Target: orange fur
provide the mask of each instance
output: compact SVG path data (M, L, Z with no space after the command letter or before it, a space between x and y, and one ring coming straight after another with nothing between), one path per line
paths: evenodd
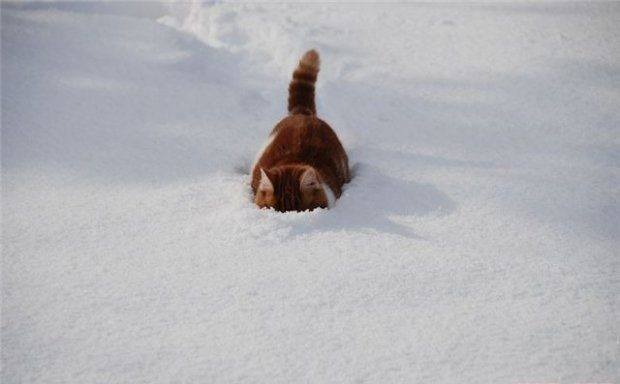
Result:
M252 171L252 187L255 203L260 207L267 207L282 211L301 211L328 207L330 203L330 196L340 197L344 183L349 179L348 159L345 151L336 134L327 123L317 117L314 96L314 86L319 69L319 54L312 49L304 54L294 72L289 88L288 109L290 114L278 123L271 133L272 139L257 160Z

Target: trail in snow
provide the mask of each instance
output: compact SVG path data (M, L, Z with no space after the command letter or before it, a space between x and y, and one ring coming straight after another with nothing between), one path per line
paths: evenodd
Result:
M439 382L612 382L618 379L618 276L620 72L619 41L620 8L616 3L568 4L407 5L403 4L194 4L2 3L2 382ZM258 210L251 204L247 168L271 128L285 113L286 87L298 55L312 46L321 51L323 62L317 89L319 115L329 121L344 141L356 174L333 210L286 215Z

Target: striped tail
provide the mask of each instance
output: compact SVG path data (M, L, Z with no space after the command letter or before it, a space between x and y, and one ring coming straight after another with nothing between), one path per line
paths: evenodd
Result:
M319 54L314 50L308 50L302 57L298 65L293 74L289 87L288 110L290 114L305 114L307 115L316 114L315 97L315 84L320 65Z

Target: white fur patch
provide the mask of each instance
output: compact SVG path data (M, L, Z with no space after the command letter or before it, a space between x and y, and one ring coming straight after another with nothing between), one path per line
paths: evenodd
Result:
M336 199L334 194L330 187L325 183L321 183L321 185L326 196L328 201L328 207L331 208L334 206Z
M258 162L266 150L273 141L275 137L275 135L270 135L267 140L267 141L262 148L257 154L253 163L251 170L251 174L253 174L256 166Z

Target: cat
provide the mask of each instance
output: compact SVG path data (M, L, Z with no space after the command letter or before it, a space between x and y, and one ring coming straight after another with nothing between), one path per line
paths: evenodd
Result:
M273 129L263 150L259 152L252 168L252 180L251 184L255 203L259 208L271 208L280 212L313 210L317 208L331 208L342 193L343 185L349 181L350 175L347 155L338 137L328 124L316 116L315 95L315 84L320 65L319 54L314 50L310 50L303 55L294 71L289 86L288 109L289 115L280 121Z

